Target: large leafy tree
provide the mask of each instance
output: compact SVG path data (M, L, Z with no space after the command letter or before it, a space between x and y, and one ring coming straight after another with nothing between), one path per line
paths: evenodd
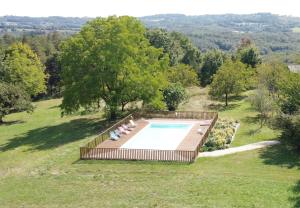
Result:
M184 55L184 53L183 49L180 44L180 42L176 40L172 37L170 33L169 34L166 30L160 29L151 29L153 30L148 30L146 33L146 37L147 37L151 45L157 48L162 48L164 53L169 55L170 66L178 65L176 64L180 63Z
M165 30L161 29L151 29L146 32L146 37L148 38L151 45L157 48L162 48L164 52L164 53L168 54L170 62L170 65L173 66L180 64L186 64L191 66L195 69L199 69L198 68L201 62L201 54L198 48L194 47L190 40L185 36L181 33L175 32L170 33Z
M182 86L185 87L193 86L198 84L197 75L197 74L193 68L191 66L183 64L178 64L180 65L174 66L169 68L168 71L167 75L169 82L174 83L181 83Z
M300 110L300 74L291 72L287 75L288 76L282 77L282 80L279 85L280 103L282 111L287 114L294 114Z
M162 50L151 46L145 36L145 29L141 22L135 18L126 16L120 17L111 16L107 18L98 18L89 22L82 28L80 32L67 40L62 45L61 51L62 79L64 88L62 108L64 113L70 113L77 110L82 106L84 107L99 101L100 98L105 101L111 119L115 119L118 109L122 106L129 102L141 100L146 104L148 104L155 100L156 105L158 100L162 100L162 94L160 90L166 85L165 70L168 64L168 59L163 54Z
M273 62L269 62L271 63L264 63L257 67L257 75L259 84L260 84L266 87L270 94L274 95L274 94L278 93L282 81L286 79L288 75L289 71L287 66L281 63Z
M5 51L1 61L0 74L0 79L3 81L16 85L16 84L24 88L27 93L32 96L36 95L39 93L45 92L46 86L45 87L46 76L44 73L44 67L37 56L30 48L28 45L20 43L16 43L11 46Z
M251 104L254 109L259 112L258 118L259 118L260 122L260 126L262 129L262 127L266 122L269 117L274 113L275 109L274 99L270 95L268 91L265 87L260 85L250 97Z
M225 54L220 51L216 50L212 50L212 51L207 52L204 56L202 65L200 69L199 74L202 86L205 86L211 83L212 81L213 76L218 70L222 65L226 59L226 58Z
M278 116L274 123L276 127L282 131L282 135L281 138L283 142L291 147L300 151L300 74L298 73L289 72L289 73L282 77L281 76L281 81L282 80L278 86L278 91L279 97L278 101L281 108L281 112Z
M48 95L53 96L59 96L61 93L60 81L61 79L60 75L61 71L61 67L59 62L58 59L58 55L56 54L49 58L48 58L45 64L46 68L45 69L48 76L47 83L47 91Z
M262 59L261 58L258 50L254 43L249 39L245 38L243 39L242 39L237 52L239 58L241 62L253 68L257 67L258 65L262 63Z
M228 96L232 94L236 94L237 95L243 91L245 87L245 81L244 77L245 65L239 62L226 61L217 72L213 77L213 81L210 86L210 94L218 98L225 96L225 105L228 106Z
M170 34L173 41L174 42L178 42L183 51L183 56L179 62L185 64L192 66L194 69L198 70L199 67L202 60L201 54L198 48L195 47L190 40L190 39L181 33L177 32L173 32Z
M33 110L33 106L31 105L30 96L21 88L8 83L2 82L0 82L0 124L3 123L3 117L11 113L27 110L27 111L31 111Z

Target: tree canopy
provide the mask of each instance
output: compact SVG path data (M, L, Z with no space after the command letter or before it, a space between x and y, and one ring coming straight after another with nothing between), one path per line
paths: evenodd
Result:
M3 123L3 117L11 113L27 110L28 111L32 111L33 109L30 98L26 92L21 88L15 86L11 84L3 82L0 81L0 123Z
M148 38L151 45L157 48L162 48L164 53L168 54L170 62L170 66L174 66L183 63L191 66L195 69L199 69L198 68L201 62L201 54L199 50L195 47L187 37L180 33L176 32L167 32L166 30L160 29L149 29L151 30L147 30L146 37Z
M240 45L237 52L238 53L238 57L242 63L246 64L246 65L251 67L254 68L258 65L262 63L262 59L261 58L258 50L254 43L249 39L245 38L244 37L241 41Z
M243 71L245 70L245 65L240 62L238 62L226 61L220 68L217 72L213 77L213 81L211 85L210 86L210 94L216 97L222 98L221 97L225 96L225 104L227 107L228 103L228 96L231 94L236 94L236 95L240 93L244 90L245 86L245 83L243 75L244 75Z
M272 62L268 63L264 63L257 67L257 71L258 81L261 85L265 86L270 93L273 94L278 92L282 81L286 79L284 78L288 75L289 71L287 66L281 63L275 62Z
M203 58L203 62L199 72L201 83L202 86L205 86L211 83L212 81L213 76L222 65L225 62L226 58L225 54L220 51L216 50L213 50L206 53L205 54Z
M254 92L251 96L250 99L251 104L254 109L259 112L258 119L259 117L260 123L260 127L262 127L274 111L275 109L275 104L273 99L268 91L264 86L260 85Z
M100 99L104 100L109 111L110 118L115 119L117 110L120 106L129 102L140 100L147 104L155 100L156 105L158 100L162 100L162 94L160 90L167 84L165 73L168 65L168 58L163 55L162 49L157 49L151 46L145 35L145 27L135 18L126 16L120 17L111 16L107 18L98 18L89 22L82 28L80 32L67 40L63 43L61 51L62 79L65 89L63 95L63 99L62 108L65 113L70 113L77 110L82 106L86 106L98 101Z
M287 114L294 114L300 111L300 74L291 72L280 82L279 86L280 104L283 112Z
M60 84L61 78L60 74L61 72L61 68L60 64L58 60L58 55L56 54L51 57L48 58L45 64L45 70L48 76L47 83L47 89L48 95L53 96L59 96L61 92L61 88Z
M179 105L186 97L186 92L184 87L179 83L171 83L168 87L164 89L163 94L164 100L167 106L169 111L175 111Z
M42 64L36 54L32 51L28 45L20 43L15 43L5 50L0 69L1 80L9 83L23 87L28 94L33 96L39 93L45 92L46 88L45 83L46 79L46 75L44 73L44 68Z
M169 82L174 83L181 83L182 86L185 87L193 86L198 84L197 75L197 74L193 68L191 66L183 64L178 64L180 65L174 66L169 68L168 71L167 75Z

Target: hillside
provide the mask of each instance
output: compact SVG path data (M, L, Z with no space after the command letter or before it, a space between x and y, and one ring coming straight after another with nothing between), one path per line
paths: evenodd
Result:
M300 23L300 18L296 17L280 16L267 13L258 13L260 14L238 15L233 14L219 15L186 16L179 14L172 14L148 16L139 18L149 28L163 28L170 31L178 31L188 35L197 46L203 51L215 48L226 51L230 51L234 50L239 41L243 37L248 37L254 40L260 49L263 55L278 53L285 56L292 53L300 52L300 37L299 33ZM0 17L0 35L9 32L16 34L21 34L24 32L35 34L45 33L53 31L59 31L67 34L71 34L79 30L82 25L91 18L52 17L42 18L23 17L13 16Z
M89 141L104 127L105 121L101 119L101 114L79 115L68 116L61 118L59 106L61 102L60 98L35 103L37 109L31 114L21 113L11 114L6 118L7 124L0 126L0 183L1 207L51 207L195 207L298 207L300 202L299 191L299 160L297 155L281 146L235 154L217 158L199 158L194 164L186 164L139 161L121 161L79 160L79 147ZM243 123L234 141L235 146L268 139L276 139L276 135L273 130L265 127L257 134L250 136L252 131L258 128L258 124L250 122L256 113L251 110L245 99L234 101L233 108L221 112L221 117L240 118ZM193 88L190 102L183 105L181 109L201 110L199 96L204 99L203 94L203 89ZM207 99L203 102L212 102Z
M234 50L235 47L242 37L248 37L254 40L261 50L262 54L267 54L273 52L289 52L300 51L300 37L297 29L300 27L300 18L274 15L266 13L260 13L262 14L240 15L229 14L223 15L210 15L196 16L174 15L162 15L150 16L141 18L144 23L149 27L158 27L173 31L178 31L184 33L190 37L201 50L216 48L226 51Z

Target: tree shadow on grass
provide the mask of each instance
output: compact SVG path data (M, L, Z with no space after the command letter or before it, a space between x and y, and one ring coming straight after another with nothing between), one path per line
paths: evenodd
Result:
M14 121L4 121L4 122L0 124L0 126L8 126L16 124L21 124L26 122L22 120L16 120Z
M29 151L40 150L44 150L58 147L62 145L76 141L95 134L99 132L110 124L107 120L91 119L81 118L83 119L78 119L65 123L53 126L48 126L31 130L23 135L10 139L7 143L0 146L0 151L6 151L26 145L30 146Z
M53 109L60 108L60 105L55 105L48 108L49 109Z
M263 160L265 164L272 165L276 165L289 168L298 168L300 171L300 153L298 153L282 144L281 145L277 145L267 148L261 150L260 155L260 156Z
M226 106L223 104L211 104L207 106L209 110L218 111L223 111L232 110L240 106L240 104L239 104L233 103L235 104L228 104L228 106Z
M265 164L272 165L277 165L283 167L290 168L288 169L294 168L298 168L296 169L300 170L300 153L297 152L283 145L276 145L262 150L261 149L260 156L263 160ZM292 189L294 196L290 197L289 199L294 203L294 207L300 207L300 179L294 186Z
M229 96L228 101L229 102L231 102L240 101L248 97L244 95L235 95L233 96Z
M289 198L291 199L290 200L294 202L294 206L295 208L299 208L300 206L300 179L294 186L292 190L294 194L294 196Z
M247 116L243 118L240 120L246 124L259 124L260 121L258 116L253 116L255 117L249 116ZM250 136L252 136L260 132L261 131L261 127L259 125L258 127L254 129L251 129L246 133Z
M245 123L255 124L259 123L260 119L259 121L259 116L253 116L255 117L251 116L247 116L241 119L241 121L243 121Z
M125 165L123 164L130 165L167 165L171 166L175 165L188 166L194 163L192 163L173 161L160 161L142 160L120 160L122 159L116 160L81 160L79 159L75 161L71 164L79 164L77 165L83 164L87 164L94 165L92 164L100 165L98 164L107 165L116 164L121 165Z

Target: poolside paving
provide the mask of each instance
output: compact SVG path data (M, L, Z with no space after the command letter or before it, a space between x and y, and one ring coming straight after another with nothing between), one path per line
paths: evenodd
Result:
M201 122L196 122L190 131L179 145L178 144L177 150L183 150L190 151L194 151L195 149L204 137L204 136L206 132L209 128L209 125L202 126L202 124L200 127ZM200 128L202 132L202 134L201 135L198 131Z
M122 134L121 138L120 139L116 141L110 140L111 139L106 140L98 145L97 148L119 148L135 135L141 130L149 123L148 121L143 119L138 119L140 120L136 120L135 122L137 126L128 134Z

